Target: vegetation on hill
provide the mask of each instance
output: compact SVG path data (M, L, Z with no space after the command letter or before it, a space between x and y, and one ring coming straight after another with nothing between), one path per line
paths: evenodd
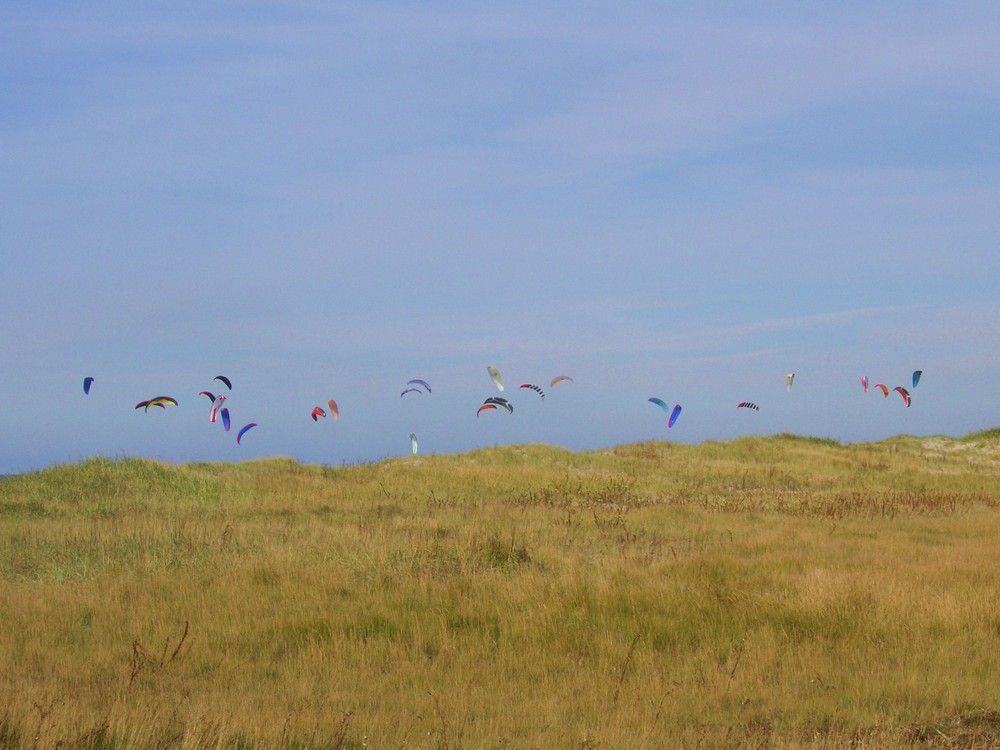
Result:
M786 434L688 446L653 441L582 454L542 445L514 445L452 456L411 457L336 469L277 458L242 463L170 465L147 460L97 458L0 481L0 747L239 748L1000 747L1000 429L957 438L901 436L875 444L850 444Z

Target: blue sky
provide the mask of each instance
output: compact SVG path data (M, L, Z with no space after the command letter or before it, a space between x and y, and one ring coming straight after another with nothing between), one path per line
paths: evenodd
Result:
M22 471L96 455L143 455L170 461L247 459L275 454L332 465L406 454L412 430L428 454L535 440L584 450L651 438L689 442L786 431L860 442L902 433L956 435L1000 424L1000 7L994 3L842 3L814 9L802 3L506 3L9 3L0 16L0 473ZM229 403L235 424L260 423L241 445L209 420L203 389L218 390L217 373L233 380ZM911 406L860 391L859 378L906 386L914 369L925 371ZM474 414L494 389L485 368L500 367L515 414ZM340 404L342 420L312 423L309 412L332 397ZM159 394L178 398L177 409L134 412L133 404ZM574 377L539 401L521 382L546 383L560 373ZM684 405L684 413L671 430L649 396ZM399 399L408 378L428 379L435 392ZM744 399L761 404L759 414L734 409ZM81 392L85 375L97 378L90 397Z

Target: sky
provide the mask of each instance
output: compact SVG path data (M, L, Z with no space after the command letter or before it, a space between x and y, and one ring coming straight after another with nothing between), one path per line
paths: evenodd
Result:
M0 474L29 471L95 456L143 456L170 462L246 460L276 455L333 466L408 455L412 431L425 455L536 441L586 451L649 439L690 443L785 431L858 443L898 435L960 435L1000 424L1000 5L994 2L695 3L221 2L12 2L0 7ZM232 433L211 422L204 390L220 392L219 373L231 378ZM858 378L909 387L915 369L925 373L907 409L899 398L863 393ZM484 398L509 397L515 412L475 414ZM177 398L177 408L134 410L135 403L163 394ZM310 420L310 411L333 397L341 419ZM684 407L672 429L650 396ZM411 377L429 381L433 393L399 395ZM508 387L499 395L485 368L497 366ZM251 420L259 424L237 446L234 430ZM735 408L743 400L760 404L759 413ZM537 383L547 397L517 387Z

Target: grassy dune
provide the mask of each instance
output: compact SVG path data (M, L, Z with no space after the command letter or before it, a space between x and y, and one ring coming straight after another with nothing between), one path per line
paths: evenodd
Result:
M533 444L340 468L310 466L279 458L238 464L167 465L151 461L94 459L0 482L0 747L178 748L285 748L1000 747L1000 429L958 439L901 437L863 446L785 435L688 446L649 442L584 454Z

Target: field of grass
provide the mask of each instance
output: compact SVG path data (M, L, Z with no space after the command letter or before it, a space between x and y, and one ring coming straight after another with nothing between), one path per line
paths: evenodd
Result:
M411 457L343 468L313 466L279 458L235 464L168 465L144 459L97 459L0 480L0 748L448 748L975 748L1000 747L1000 429L955 439L901 437L862 446L787 435L685 446L655 441L582 454L540 445L502 447L454 456Z

